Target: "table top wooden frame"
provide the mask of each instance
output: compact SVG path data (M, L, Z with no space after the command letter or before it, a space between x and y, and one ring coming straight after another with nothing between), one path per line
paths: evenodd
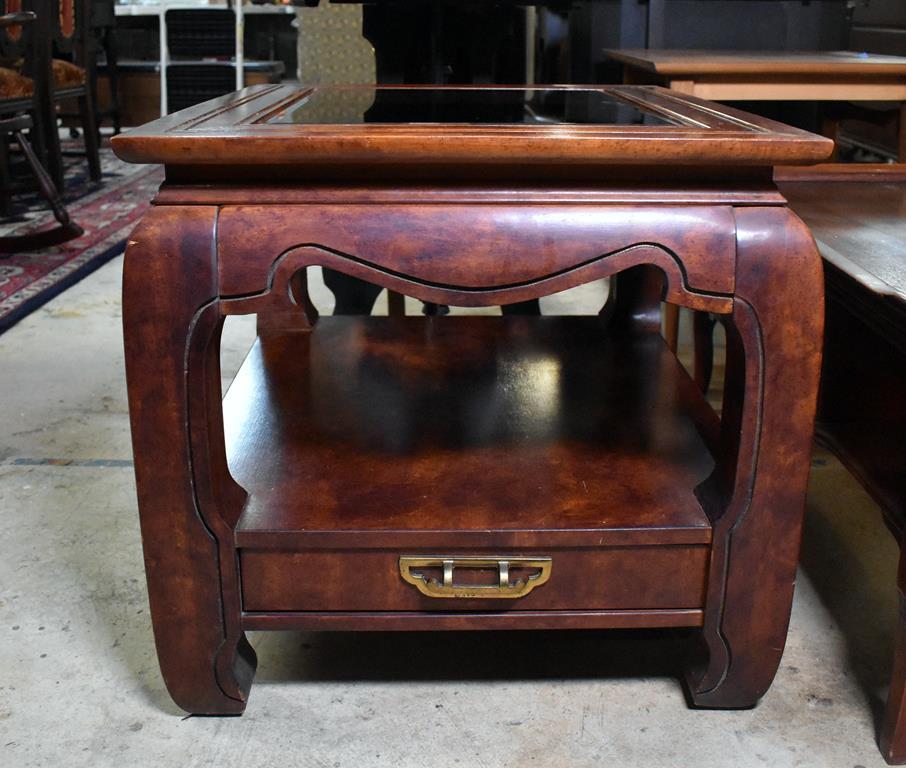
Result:
M313 168L325 164L338 171L341 167L418 165L459 166L529 165L536 169L568 166L585 168L611 165L658 164L699 165L711 163L766 166L776 164L814 163L828 157L830 144L813 134L729 108L718 109L702 100L682 97L660 87L595 86L559 86L564 90L593 90L616 98L675 124L662 126L553 124L549 125L388 124L320 125L268 123L269 119L313 92L316 88L277 85L251 87L161 119L113 138L114 149L126 161L177 166L286 166ZM374 86L340 86L345 89L373 90ZM446 91L468 88L449 86Z

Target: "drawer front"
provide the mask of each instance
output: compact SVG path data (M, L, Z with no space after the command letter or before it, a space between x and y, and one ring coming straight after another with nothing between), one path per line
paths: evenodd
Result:
M311 551L239 550L244 611L451 611L474 610L623 610L698 608L703 606L709 550L707 546L648 546L634 547L534 551L400 552L395 550ZM400 557L408 558L401 573Z

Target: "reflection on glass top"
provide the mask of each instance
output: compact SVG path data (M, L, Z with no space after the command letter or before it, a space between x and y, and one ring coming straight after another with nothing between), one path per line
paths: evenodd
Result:
M268 123L319 124L436 124L442 123L543 125L548 124L665 125L675 124L661 117L644 112L634 105L597 90L576 90L508 88L481 89L395 88L341 88L315 90L268 119Z

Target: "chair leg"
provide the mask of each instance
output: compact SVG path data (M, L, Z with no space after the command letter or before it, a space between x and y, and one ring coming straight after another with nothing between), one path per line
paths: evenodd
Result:
M119 134L121 129L120 114L120 100L118 86L118 50L116 29L112 27L107 29L104 35L104 47L107 64L107 74L109 86L111 103L111 116L114 134Z
M83 131L83 136L91 181L101 181L101 176L99 149L99 136L91 93L87 87L85 94L78 99Z
M59 191L46 171L39 161L30 144L22 132L16 132L15 136L23 153L37 180L41 193L48 202L54 216L60 224L66 225L70 223L70 218L63 204Z
M35 121L41 126L44 146L44 153L43 158L46 164L46 169L56 188L62 191L64 187L64 174L65 168L63 160L62 149L60 143L55 102L50 102L49 107L45 106L42 110L40 121Z
M50 176L39 161L29 142L21 131L16 131L14 135L25 157L35 176L42 195L46 198L53 213L60 226L50 229L24 235L0 237L0 253L11 253L41 249L64 242L79 236L83 233L83 229L71 221L60 197L58 190Z
M64 181L65 169L56 121L55 118L47 128L45 135L45 148L48 171L56 187L60 190L64 189Z
M8 149L8 136L5 134L0 137L0 215L7 216L11 213L11 184L10 161Z
M46 116L44 109L36 109L31 111L32 122L32 126L29 130L29 143L39 162L46 169L51 168L50 153L47 137Z

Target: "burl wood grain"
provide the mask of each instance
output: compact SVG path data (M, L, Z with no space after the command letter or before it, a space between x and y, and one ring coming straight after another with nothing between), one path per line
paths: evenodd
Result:
M213 337L219 330L220 320L213 314L198 328L198 312L216 303L215 207L157 208L148 213L130 238L125 261L123 296L127 378L143 545L157 650L164 679L175 702L189 712L226 714L242 712L255 664L255 655L238 628L238 613L223 611L224 594L237 593L236 575L222 574L220 564L229 543L206 523L196 485L198 467L191 446L212 441L215 452L222 435L208 430L205 419L193 420L194 442L188 432L190 402L211 401L214 387L219 393L219 362ZM196 373L191 384L186 375L187 359ZM149 286L166 286L165 290L149 290ZM193 333L202 343L190 344Z
M766 690L778 664L788 622L804 495L821 332L821 280L814 243L804 226L783 207L734 209L736 256L725 413L718 437L700 395L654 334L662 280L655 265L638 265L620 274L608 320L531 321L515 318L486 319L374 321L329 318L320 323L283 292L228 299L218 297L216 256L213 243L217 210L203 207L158 207L146 219L128 250L126 274L128 357L139 490L154 620L164 676L181 706L196 712L241 712L253 667L242 626L367 626L367 620L342 619L343 607L386 609L378 625L410 626L406 611L425 611L414 592L387 593L378 578L373 601L333 601L356 550L457 549L568 547L598 547L593 572L610 581L579 591L545 585L535 599L552 614L491 606L457 620L464 626L534 626L607 626L610 621L647 627L664 610L678 623L703 623L704 663L689 670L691 697L700 706L752 706ZM280 301L300 322L269 329L236 385L237 423L229 402L231 462L244 491L228 475L219 401L217 343L223 315L247 309L274 310ZM519 405L520 376L536 377L547 362L558 378L554 397ZM314 546L333 553L317 600L299 585L311 574L303 554ZM243 588L236 563L236 546L245 550L250 582ZM149 277L174 289L142 299ZM417 626L447 626L441 613L426 611ZM605 238L613 220L604 211L600 233L586 232L594 244ZM606 541L644 549L637 558L603 546ZM493 401L500 384L516 393L514 402ZM438 493L419 507L419 481ZM529 493L532 478L545 478L548 492ZM706 577L703 603L695 601L695 580ZM460 240L450 237L445 250L460 252ZM474 296L472 288L448 286L446 290ZM522 387L537 396L537 380ZM336 618L323 610L336 602ZM606 328L624 341L607 340Z
M485 297L489 290L511 287L529 288L545 279L558 278L555 284L537 288L545 294L587 282L613 270L614 262L622 269L636 260L630 252L613 258L618 252L645 248L657 227L657 253L639 257L647 263L654 260L671 275L670 298L679 301L684 289L713 294L730 294L733 290L735 253L732 209L698 206L665 207L529 204L382 204L380 194L371 201L362 205L239 206L223 208L219 222L221 244L220 283L224 296L244 296L263 291L274 253L291 260L293 249L315 246L326 252L321 260L347 270L356 266L357 276L373 277L373 270L406 277L408 296L419 290L434 289L439 299L445 287L456 288L455 303L471 305L494 304ZM260 222L260 228L249 229L248 220ZM468 237L462 237L464 222L468 222ZM524 290L515 295L537 298ZM669 218L669 229L658 225ZM471 298L467 289L482 295ZM674 254L682 254L681 265Z
M492 608L509 611L592 611L601 612L699 609L703 606L708 558L708 546L602 548L557 550L549 548L536 552L528 550L488 550L487 555L550 556L553 560L551 580L517 601L470 599L439 599L427 597L399 579L399 550L359 550L352 552L240 550L244 608L248 615L259 612L378 611L389 612L486 611ZM671 572L675 576L665 583L663 572ZM690 625L697 625L697 614L690 614ZM477 549L452 554L482 554ZM457 574L457 584L465 580L466 574ZM451 554L449 546L442 551Z
M271 85L251 87L181 111L115 137L111 143L120 158L131 162L164 163L171 169L186 169L189 175L176 171L181 181L224 178L216 169L229 166L234 174L267 168L271 179L290 169L297 178L336 176L370 167L380 167L385 178L421 168L437 178L452 167L481 176L495 167L504 178L514 178L522 167L532 169L536 177L547 169L594 169L599 176L605 167L640 164L656 174L659 165L699 166L704 165L768 167L774 164L808 164L828 159L834 146L830 140L757 116L714 105L691 96L681 97L663 88L644 86L565 86L569 89L593 89L639 106L648 113L668 120L670 126L589 124L462 124L374 123L331 125L269 123L269 119L317 90L309 86Z
M697 429L694 412L699 400L687 375L656 332L627 341L609 336L607 323L598 318L333 318L323 318L312 333L283 334L258 341L224 401L230 470L251 495L235 531L238 545L288 548L388 546L428 548L449 546L512 547L710 543L712 528L693 492L715 464Z
M788 627L805 502L821 356L823 321L823 290L820 260L811 233L794 214L781 208L745 208L736 210L738 254L736 294L733 313L725 320L728 327L727 375L721 429L722 455L713 487L703 497L707 507L716 511L709 600L703 635L708 651L708 666L689 675L692 699L701 706L752 706L769 687L780 661Z

